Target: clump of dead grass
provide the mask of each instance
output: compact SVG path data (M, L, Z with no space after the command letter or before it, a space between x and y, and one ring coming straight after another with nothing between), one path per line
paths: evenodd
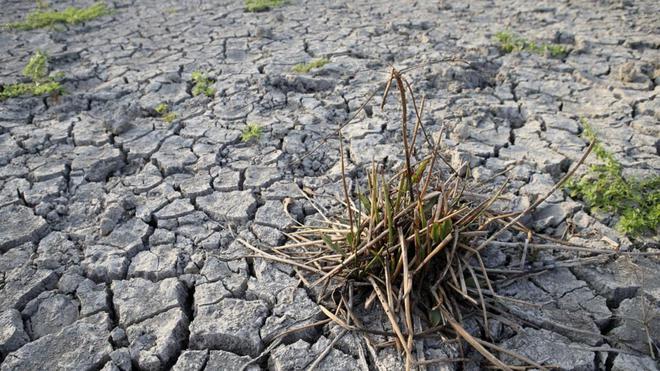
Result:
M290 242L266 252L240 240L258 256L292 265L301 275L301 279L310 287L322 288L319 303L325 315L346 330L383 335L382 330L368 328L355 313L354 305L362 304L368 308L377 303L389 320L393 343L405 356L407 370L417 366L415 338L431 335L459 339L474 348L494 367L508 370L521 367L504 364L496 355L505 354L530 367L545 369L541 364L501 348L489 341L489 320L513 317L502 304L507 301L521 302L496 293L496 282L523 277L531 272L523 270L528 249L561 249L589 254L600 253L612 254L616 251L600 251L568 244L545 236L533 237L533 233L520 222L554 192L559 189L584 161L593 148L593 142L571 170L547 193L521 212L495 212L490 209L505 187L506 183L490 194L474 194L467 180L459 176L456 170L445 173L438 170L440 161L447 163L440 154L438 143L433 144L422 123L424 100L418 105L411 86L399 71L392 68L383 99L382 108L391 87L395 85L401 100L404 167L390 176L373 164L367 172L366 190L354 196L348 189L341 133L339 128L342 178L345 215L325 215L319 211L323 219L321 225L303 226L289 234ZM481 254L486 246L521 246L521 269L490 269L485 266ZM509 228L523 233L528 237L524 244L498 243L495 239ZM470 318L477 318L486 335L478 338L465 329L464 322ZM423 136L430 147L430 154L417 161L414 152L416 141ZM414 109L415 125L408 123L408 110L411 105ZM545 239L547 243L533 243L533 239Z

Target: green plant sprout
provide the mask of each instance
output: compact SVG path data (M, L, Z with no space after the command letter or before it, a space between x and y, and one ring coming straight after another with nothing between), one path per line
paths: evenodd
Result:
M5 25L6 28L20 30L29 30L47 27L51 27L57 24L62 24L73 25L88 21L111 13L106 4L99 2L85 8L68 7L62 11L50 10L46 10L44 3L38 3L38 10L33 11L26 16L24 20L20 22L10 23Z
M58 73L48 76L48 58L47 54L38 50L30 58L27 64L22 71L22 75L30 79L30 83L16 83L3 86L0 92L0 100L22 96L38 96L46 94L60 94L64 92L61 85L57 80L63 78L63 73Z
M565 46L558 44L548 44L544 43L538 44L534 41L530 41L507 31L502 31L495 34L494 38L499 44L501 50L506 53L525 51L542 55L548 55L552 57L561 57L568 54L568 50Z
M620 231L632 237L638 236L648 231L652 232L656 230L660 221L660 175L642 179L625 179L622 174L622 165L616 160L612 154L603 148L602 144L598 141L596 133L586 119L582 118L581 122L584 128L582 135L590 141L596 142L593 150L600 163L591 165L588 172L578 180L572 180L567 187L571 196L583 199L591 208L620 215L616 228Z
M194 85L192 89L192 95L197 96L203 94L209 97L213 97L216 93L216 89L211 86L214 82L212 79L198 71L194 71L191 75Z
M311 71L313 69L322 67L330 62L329 59L325 58L321 58L313 60L307 63L302 63L295 65L292 69L293 72L300 73L307 73Z
M40 9L47 9L49 6L47 2L43 0L36 0L37 8Z
M163 102L163 103L158 104L154 109L155 112L159 115L160 115L164 122L171 123L177 118L177 116L176 112L171 112L168 104Z
M169 112L169 108L168 104L164 103L161 103L157 105L154 110L160 115L162 115L168 112Z
M30 58L27 64L22 71L23 76L30 78L34 82L43 82L47 78L48 70L48 55L38 49Z
M252 140L259 140L262 134L262 128L259 124L255 123L248 123L246 127L244 128L242 132L241 139L243 142L248 142Z
M168 112L162 116L163 121L164 121L167 123L172 123L177 117L177 116L176 112Z
M245 0L245 10L248 12L260 12L267 11L273 8L281 6L286 2L283 0Z

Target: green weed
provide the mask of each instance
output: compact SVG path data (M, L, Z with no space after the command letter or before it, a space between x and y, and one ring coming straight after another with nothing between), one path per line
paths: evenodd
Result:
M542 55L547 55L553 57L561 57L568 54L568 49L564 46L560 44L548 44L544 43L538 44L534 41L530 41L507 31L502 31L495 34L494 38L499 44L500 49L506 53L525 51Z
M38 96L46 94L61 93L62 91L61 85L57 82L49 82L40 84L30 83L18 83L5 86L0 93L0 100L22 96Z
M255 123L248 123L246 127L244 128L242 132L241 139L243 142L248 142L252 140L259 140L262 134L262 128L259 124Z
M169 106L165 103L160 103L160 104L156 106L154 110L160 115L162 115L168 112L169 112Z
M54 74L53 76L48 76L48 56L44 53L40 51L36 51L30 58L27 64L21 73L32 81L28 83L17 83L4 85L0 94L0 100L22 96L38 96L46 94L61 94L63 90L60 83L56 80L63 78L63 73Z
M643 179L625 179L622 174L622 166L609 151L603 148L590 124L584 119L580 119L584 128L583 135L587 140L596 142L594 152L601 163L590 166L588 173L578 180L574 180L568 184L568 188L570 195L584 200L592 208L619 215L620 218L616 227L621 232L634 237L649 231L655 231L660 221L660 176L655 176Z
M214 81L212 79L198 71L194 71L191 76L194 84L192 91L193 96L197 96L203 94L209 97L213 97L216 93L216 89L212 85Z
M44 81L47 77L48 71L48 56L44 53L39 50L37 50L30 58L27 64L22 71L22 74L26 77L30 78L33 82L40 82Z
M319 58L307 63L303 63L295 65L292 69L293 72L300 73L307 73L311 71L313 69L322 67L330 62L329 59L325 58Z
M162 116L163 121L167 122L168 123L172 123L177 117L177 116L176 112L168 112Z
M73 25L88 21L111 13L106 4L100 2L85 8L81 8L69 7L62 11L48 10L45 8L43 3L39 4L39 9L28 14L23 21L19 22L11 23L5 25L6 28L20 30L29 30L53 26L57 24L62 24Z
M154 109L154 110L165 122L170 123L174 121L177 117L177 116L176 112L174 112L170 111L170 108L168 104L164 103L159 103Z
M245 0L245 10L248 12L258 12L267 11L273 8L281 6L286 2L283 0Z

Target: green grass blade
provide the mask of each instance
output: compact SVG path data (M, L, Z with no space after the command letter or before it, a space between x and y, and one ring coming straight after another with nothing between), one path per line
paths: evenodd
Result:
M336 253L340 254L344 259L346 255L343 249L342 249L335 243L331 240L331 238L326 235L322 235L321 237L325 244L330 248Z

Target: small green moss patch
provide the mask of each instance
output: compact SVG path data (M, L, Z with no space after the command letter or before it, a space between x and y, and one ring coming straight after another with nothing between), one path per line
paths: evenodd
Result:
M62 24L73 25L88 21L112 13L105 3L96 3L88 7L82 8L69 7L62 11L48 10L42 3L38 9L28 14L23 21L7 24L4 26L10 29L23 30L29 30L53 26L57 24Z
M245 0L245 10L248 12L260 12L267 11L273 8L281 6L286 2L283 0Z
M300 73L307 73L311 71L312 69L319 68L324 66L330 62L330 60L326 58L320 58L314 60L307 63L303 63L295 65L292 69L293 72Z
M507 31L503 31L495 34L494 38L499 44L501 50L506 53L525 51L537 54L550 56L556 58L566 56L569 50L564 46L560 44L537 43L526 39Z

